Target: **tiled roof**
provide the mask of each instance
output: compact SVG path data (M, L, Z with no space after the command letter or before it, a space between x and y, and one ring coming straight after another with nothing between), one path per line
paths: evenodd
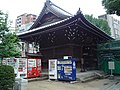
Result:
M36 28L28 31L17 33L18 36L26 34L39 30L52 26L53 26L66 21L70 19L71 18L73 17L68 17L70 18L67 18L63 20L50 24Z

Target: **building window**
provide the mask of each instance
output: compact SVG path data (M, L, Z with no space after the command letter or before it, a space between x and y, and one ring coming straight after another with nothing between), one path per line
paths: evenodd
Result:
M115 37L116 39L120 38L120 35L116 34L115 33Z
M21 17L17 19L17 21L21 20Z
M37 19L35 17L32 19Z
M20 27L21 27L21 25L17 25Z
M116 34L119 34L119 30L117 28L116 30Z
M17 24L21 24L21 21L20 21L18 22L17 23Z
M118 24L114 23L114 28L117 29L117 25Z
M120 24L120 21L118 21L118 24Z

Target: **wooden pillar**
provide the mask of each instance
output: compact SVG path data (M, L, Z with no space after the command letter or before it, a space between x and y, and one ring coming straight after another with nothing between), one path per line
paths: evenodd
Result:
M71 44L70 46L70 50L69 55L72 55L70 56L74 57L74 50L73 52L74 48Z
M57 58L55 56L55 47L53 47L53 58Z
M85 71L84 70L84 64L83 51L83 46L81 46L80 57L80 61L81 65L80 63L81 67L80 65L81 69L81 72Z

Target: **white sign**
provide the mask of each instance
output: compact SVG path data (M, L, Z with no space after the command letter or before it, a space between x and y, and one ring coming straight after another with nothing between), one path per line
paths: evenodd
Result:
M36 67L36 59L28 59L28 67Z
M114 61L109 61L108 64L108 68L111 69L115 69L115 66Z
M64 56L63 59L67 59L73 57L71 56Z

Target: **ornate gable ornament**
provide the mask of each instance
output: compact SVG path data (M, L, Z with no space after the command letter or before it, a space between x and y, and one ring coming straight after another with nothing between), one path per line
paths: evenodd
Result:
M77 12L77 14L81 14L82 12L80 9L80 7Z

